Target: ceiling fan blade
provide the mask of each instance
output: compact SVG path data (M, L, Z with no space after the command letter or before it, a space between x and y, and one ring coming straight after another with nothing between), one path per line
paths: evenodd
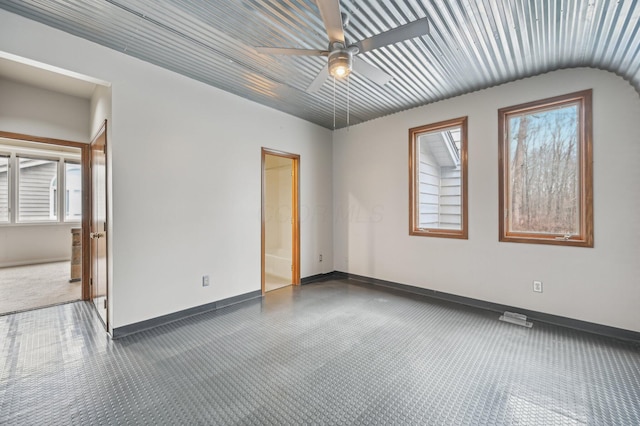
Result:
M318 92L329 75L327 66L325 65L320 71L311 84L307 87L306 92L311 93Z
M361 53L365 52L399 42L428 34L429 31L428 18L423 18L401 26L360 41L354 44L359 48Z
M316 0L317 5L324 23L330 42L338 41L344 44L345 42L342 19L339 2L338 0Z
M365 77L380 85L384 85L391 81L393 77L385 72L374 66L358 58L354 58L353 66L353 70Z
M277 55L292 55L315 56L327 56L329 52L325 50L311 49L282 48L268 47L256 47L255 50L260 53L264 54Z

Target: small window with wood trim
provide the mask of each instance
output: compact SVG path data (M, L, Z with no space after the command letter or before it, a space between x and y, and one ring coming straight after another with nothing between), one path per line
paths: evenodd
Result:
M499 109L499 237L500 241L593 247L592 127L592 91L588 90L505 108Z
M410 235L456 238L463 239L468 238L467 201L467 117L463 117L409 129L410 175L410 219Z

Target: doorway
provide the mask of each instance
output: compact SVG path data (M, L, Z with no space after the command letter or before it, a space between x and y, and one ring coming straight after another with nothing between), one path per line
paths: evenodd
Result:
M89 239L90 243L90 294L91 300L95 307L107 330L108 330L108 296L107 273L107 192L106 158L107 142L107 122L106 119L90 145L91 195L90 203L91 207Z
M299 241L299 155L268 149L262 148L262 280L262 293L267 292L291 285L300 285Z
M0 301L0 314L14 313L87 298L83 250L80 243L88 207L85 203L88 145L81 143L8 132L0 132L0 293L4 295Z

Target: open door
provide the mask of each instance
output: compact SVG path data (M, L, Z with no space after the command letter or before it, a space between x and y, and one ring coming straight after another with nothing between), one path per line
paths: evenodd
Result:
M262 148L262 293L292 285L299 285L300 281L299 248L299 186L298 181L299 155L286 153Z
M106 176L106 154L107 134L106 121L92 142L90 148L91 156L90 160L91 182L90 256L91 261L90 292L92 301L98 313L108 330L107 254L107 224L106 219L107 215Z
M2 234L0 240L0 314L24 311L56 304L89 299L87 252L80 240L88 229L89 205L88 201L89 145L84 143L10 132L0 131L0 218Z

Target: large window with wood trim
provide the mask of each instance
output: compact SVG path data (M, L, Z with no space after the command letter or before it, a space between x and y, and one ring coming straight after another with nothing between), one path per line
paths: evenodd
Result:
M409 211L410 235L456 238L464 239L468 238L467 197L467 116L409 129L410 175L410 200Z
M593 247L593 218L591 90L570 94L505 108L499 110L499 185L500 209L499 237L500 241Z
M38 143L0 138L0 224L57 223L61 222L78 223L82 217L82 181L79 148L55 146L51 147Z

